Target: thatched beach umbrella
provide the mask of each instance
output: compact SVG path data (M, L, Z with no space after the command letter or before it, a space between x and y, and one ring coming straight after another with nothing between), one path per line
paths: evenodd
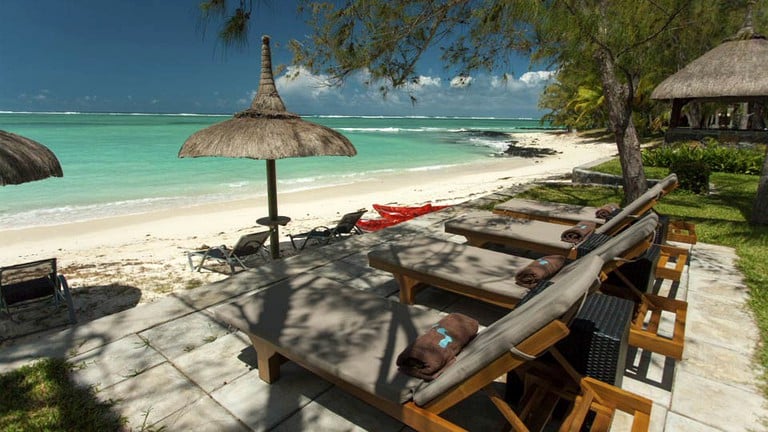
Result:
M52 151L40 143L19 135L0 130L0 186L24 183L44 179L52 176L63 177L62 169L58 160Z
M250 108L236 114L232 119L219 123L197 132L186 140L179 152L179 157L215 156L260 159L266 160L267 172L267 188L269 215L268 225L273 229L270 238L270 250L273 258L279 257L279 245L278 226L287 220L278 216L277 208L276 177L275 160L283 158L330 155L339 156L354 156L357 152L351 142L341 134L329 128L303 120L296 114L288 112L275 87L272 70L269 37L265 36L262 39L262 68L259 86Z

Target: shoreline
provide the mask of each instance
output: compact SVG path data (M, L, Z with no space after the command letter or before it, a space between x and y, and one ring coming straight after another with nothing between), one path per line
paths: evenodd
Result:
M79 321L85 321L143 303L151 302L174 291L190 289L225 278L226 274L207 272L190 272L186 252L207 245L233 245L243 233L265 229L254 222L267 214L267 205L264 199L236 199L229 202L208 204L49 226L6 230L0 230L4 245L0 250L0 266L53 257L57 258L60 273L66 276L74 297ZM420 205L429 202L442 205L456 204L503 189L548 177L570 173L573 167L616 154L615 144L595 141L569 133L514 134L522 145L558 151L536 159L500 158L456 167L379 176L374 179L338 186L277 194L279 214L291 217L291 222L280 230L282 249L286 248L287 234L304 232L321 225L333 225L343 214L362 208L370 210L363 218L376 218L372 204ZM7 317L3 313L0 322L4 334L28 330L14 322L14 329L9 327Z

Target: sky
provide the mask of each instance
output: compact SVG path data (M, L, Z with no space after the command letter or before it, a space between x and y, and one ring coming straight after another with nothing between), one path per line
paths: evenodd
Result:
M522 57L511 59L510 70L476 73L466 79L459 79L446 71L436 55L428 55L418 65L419 85L410 89L418 100L414 106L404 91L393 91L383 98L377 87L364 86L365 71L353 76L340 89L323 86L324 77L313 75L291 63L291 53L287 47L289 40L306 38L311 31L297 14L295 2L286 0L255 0L249 42L245 49L223 49L211 26L205 32L200 23L197 0L2 0L3 24L0 28L0 111L30 112L128 112L230 114L247 108L257 88L260 71L260 35L270 35L274 67L283 71L276 76L276 86L289 111L304 115L480 116L485 117L539 118L544 112L537 108L538 97L550 76L549 72L530 69L527 59Z

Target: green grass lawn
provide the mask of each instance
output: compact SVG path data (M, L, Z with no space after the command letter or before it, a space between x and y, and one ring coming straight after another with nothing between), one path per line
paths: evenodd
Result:
M759 363L768 371L768 274L768 226L751 226L748 222L758 183L758 176L720 173L712 173L710 180L713 189L709 195L698 195L678 189L661 200L655 207L660 213L696 224L698 240L702 242L733 247L738 255L738 266L745 276L750 295L749 304L755 315L761 336L762 343L758 348ZM594 206L598 206L608 202L621 202L624 193L617 188L571 185L542 185L522 193L518 197ZM613 160L593 169L598 171L616 174L622 173L617 160ZM663 178L669 173L665 168L645 168L648 178Z
M35 363L4 374L0 375L0 431L114 431L121 430L124 421L112 409L112 403L102 402L96 399L91 389L78 386L71 380L70 367L63 359L43 359Z

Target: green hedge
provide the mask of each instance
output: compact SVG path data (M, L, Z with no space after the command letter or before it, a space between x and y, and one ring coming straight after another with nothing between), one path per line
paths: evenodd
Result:
M711 139L703 143L696 141L675 144L642 151L642 157L644 166L663 167L668 168L693 163L703 163L707 165L710 171L738 174L756 175L760 173L765 153L758 149L743 149L724 146Z

